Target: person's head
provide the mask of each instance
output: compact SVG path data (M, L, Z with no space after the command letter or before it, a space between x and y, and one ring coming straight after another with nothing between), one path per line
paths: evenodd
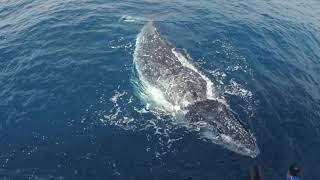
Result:
M294 176L298 176L296 175L298 174L300 170L297 164L294 164L290 166L289 169L290 174Z

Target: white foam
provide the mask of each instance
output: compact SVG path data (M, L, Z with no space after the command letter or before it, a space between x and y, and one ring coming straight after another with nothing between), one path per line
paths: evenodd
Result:
M159 108L168 112L177 112L181 110L180 106L174 105L168 101L166 99L163 93L160 89L155 87L151 85L146 81L143 80L143 78L142 76L141 79L144 91L144 94L142 94L143 98L149 103L151 103L150 107L152 108L153 107ZM157 105L155 106L152 105Z
M121 92L116 91L115 95L109 99L114 103L117 104L118 99L127 93L125 92L119 93Z
M231 78L229 87L230 88L226 89L225 93L233 95L235 95L239 96L243 98L251 98L253 95L254 94L250 91L242 87L242 85L236 82L236 81L232 79Z

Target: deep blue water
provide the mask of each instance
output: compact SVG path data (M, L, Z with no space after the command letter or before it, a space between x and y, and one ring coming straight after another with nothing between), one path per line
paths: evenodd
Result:
M138 1L68 0L0 0L0 179L91 179L124 179L128 180L159 179L176 180L190 178L194 180L211 179L239 179L247 174L250 167L259 164L264 179L284 179L288 166L295 161L301 165L303 179L319 179L320 157L320 3L316 0L256 1L252 0L242 1L233 0L221 1L200 0L200 1L167 0L160 2L149 0ZM232 109L241 116L241 121L250 129L256 138L261 152L256 158L241 156L209 141L200 138L197 133L174 124L169 117L161 117L145 109L133 87L132 79L134 75L132 64L136 37L145 22L150 19L157 21L161 33L174 44L192 57L195 65L213 81L219 93L223 95Z

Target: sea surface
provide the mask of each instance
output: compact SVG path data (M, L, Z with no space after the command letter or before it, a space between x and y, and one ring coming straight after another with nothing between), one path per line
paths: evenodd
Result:
M125 0L121 1L101 0L0 0L0 179L13 180L99 180L103 179L128 180L181 180L242 179L253 166L259 166L263 179L284 179L289 165L295 162L301 166L302 179L320 179L320 0L247 0L243 1L237 0L161 0ZM241 121L255 136L261 153L254 158L238 154L199 136L198 132L179 125L171 118L149 110L147 105L142 102L134 87L135 76L133 62L136 38L144 24L149 21L155 21L160 32L174 45L193 59L193 64L214 83L217 92L223 96L232 110L239 115Z

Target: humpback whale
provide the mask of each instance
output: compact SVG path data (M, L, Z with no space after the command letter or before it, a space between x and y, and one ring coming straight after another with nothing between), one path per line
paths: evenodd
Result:
M135 69L141 84L146 84L150 87L157 90L157 95L166 101L168 105L173 106L175 111L181 111L185 122L198 129L208 138L214 143L218 144L234 152L254 158L260 153L254 136L243 126L238 117L224 102L214 97L213 84L210 80L196 69L187 58L164 37L162 36L154 22L146 23L137 37L133 60Z

